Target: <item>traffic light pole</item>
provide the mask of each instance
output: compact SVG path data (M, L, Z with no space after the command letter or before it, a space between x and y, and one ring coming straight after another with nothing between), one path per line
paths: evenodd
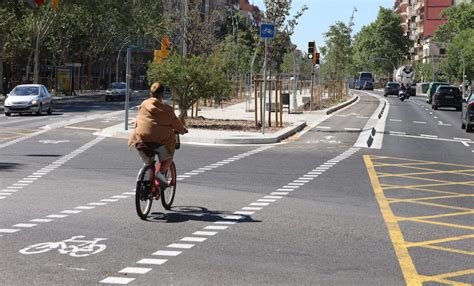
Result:
M131 72L131 48L127 48L127 56L126 75L126 87L125 106L125 130L128 130L128 126L129 108L130 88Z
M311 88L310 105L310 110L311 112L313 110L312 105L313 107L313 102L314 86L314 66L315 66L313 62L312 64L311 81Z

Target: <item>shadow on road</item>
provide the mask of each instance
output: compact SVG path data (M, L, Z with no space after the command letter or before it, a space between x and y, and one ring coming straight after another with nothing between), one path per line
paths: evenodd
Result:
M19 168L22 164L14 163L0 163L0 172L8 172L13 171Z
M213 222L227 220L223 217L230 215L234 212L209 210L209 209L203 207L193 206L175 206L177 207L172 207L171 212L167 213L155 212L151 213L146 221L155 222L178 223L182 222L191 221L196 221ZM243 219L238 220L239 223L246 222L262 222L258 220L255 220L249 216L241 215Z

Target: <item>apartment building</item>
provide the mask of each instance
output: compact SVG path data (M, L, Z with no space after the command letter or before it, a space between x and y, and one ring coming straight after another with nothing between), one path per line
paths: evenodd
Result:
M432 40L432 34L443 24L447 21L440 16L441 11L451 6L457 2L462 2L467 0L396 0L394 6L394 12L400 14L402 18L402 23L405 32L410 38L414 42L414 46L410 50L411 60L417 62L432 63L439 62L439 58L445 57L445 49L442 47L438 47Z

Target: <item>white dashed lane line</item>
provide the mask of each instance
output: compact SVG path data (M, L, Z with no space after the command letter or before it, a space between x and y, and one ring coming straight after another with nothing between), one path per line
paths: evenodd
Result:
M129 198L135 194L135 189L125 192L120 195L114 195L109 198L100 199L99 201L89 203L86 205L77 206L72 209L63 210L58 213L48 215L43 218L36 218L31 220L27 223L20 223L15 225L11 228L0 229L0 236L3 234L8 234L15 233L21 230L21 228L26 228L24 225L30 224L31 222L46 223L65 218L71 215L82 213L83 211L92 210L99 206L104 206L110 203L117 202L123 199ZM224 160L199 169L212 170L216 168L252 155L274 147L275 146L264 146ZM70 158L68 159L62 159L55 161L64 161L62 164L73 158L99 142L106 137L98 137L80 148L65 156L62 158ZM187 173L188 175L184 175L177 176L177 180L183 180L184 176L189 177L203 173L201 172L192 171ZM1 190L2 193L16 192L17 190L12 187L7 187L7 190ZM33 174L40 174L39 170ZM47 174L48 172L42 171L41 173ZM6 197L0 195L0 199ZM39 224L36 224L29 227L37 226ZM26 187L30 183L24 184ZM44 170L47 168L43 168L40 170ZM18 189L18 186L14 187ZM19 187L23 189L23 186ZM48 165L50 166L55 163Z
M251 215L267 206L283 198L290 193L303 186L312 180L302 180L302 178L308 175L313 179L334 166L341 161L346 159L358 151L361 148L352 148L325 163L297 179L263 197L253 202L230 215L224 217L220 220L216 221L212 224L206 226L200 230L194 232L192 236L187 236L181 239L177 242L169 245L164 249L160 249L152 253L151 256L159 257L159 259L151 258L144 258L137 261L136 265L145 265L149 267L165 264L170 259L177 256L194 247L198 243L206 242L208 236L215 236L221 231L225 230L241 221L246 219L248 215ZM127 284L137 279L137 278L115 276L110 276L98 282L108 284ZM116 274L123 274L129 276L128 274L142 275L149 272L148 268L143 268L132 265L121 270Z

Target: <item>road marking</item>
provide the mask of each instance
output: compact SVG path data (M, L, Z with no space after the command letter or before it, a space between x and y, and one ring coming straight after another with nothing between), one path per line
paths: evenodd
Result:
M158 251L152 254L152 255L163 256L176 256L182 253L182 251L176 251L162 250L158 250Z
M127 284L133 281L136 278L132 278L116 277L108 277L100 281L99 282L99 283L110 284Z
M36 226L37 226L37 224L21 223L19 224L12 225L15 227L30 228Z
M344 128L344 130L349 131L361 131L361 129L359 128L354 128L346 127L348 128Z
M373 163L368 155L363 156L372 186L383 217L388 229L395 251L397 257L407 284L408 285L421 285L422 283L411 258L407 248L404 246L405 242L399 226L396 219L384 194L376 173Z
M89 131L99 131L102 129L94 128L83 127L71 126L66 126L63 128L70 129L84 130Z
M327 126L316 126L316 128L321 129L331 129L331 127Z
M127 267L119 271L119 273L136 274L145 274L152 270L152 268L148 268L132 267Z
M426 122L418 121L413 121L413 123L418 124L426 124Z
M68 215L53 214L52 215L48 215L45 217L50 218L64 218L68 216Z
M295 190L294 186L284 186L276 191L264 196L256 201L267 201L262 203L256 202L250 203L249 206L244 207L239 211L235 211L232 215L228 215L222 218L222 220L215 221L213 225L205 226L202 230L193 232L194 236L190 236L180 239L180 242L203 242L208 239L202 236L214 236L220 231L226 230L231 225L235 224L244 219L249 215L253 215L255 211L262 210L262 206L268 206L270 202L274 202L284 197L280 195L286 195L291 191ZM151 254L153 255L166 256L176 256L182 253L182 251L159 250ZM137 264L159 265L168 261L166 260L161 260L155 261L152 259L145 258L138 261ZM172 243L166 247L170 248L187 249L192 248L195 244ZM346 158L359 150L359 148L351 148L337 157L341 159ZM328 169L335 164L328 164L325 169ZM310 180L305 180L303 185L312 181ZM334 162L335 158L330 161ZM225 225L217 225L219 224L227 224ZM325 171L323 169L320 173ZM296 186L297 189L300 186Z
M420 134L421 137L438 138L438 136L434 135L432 135Z
M146 264L157 265L161 265L167 262L169 260L165 259L155 259L145 258L147 259L142 259L138 261L137 260L137 264Z
M14 233L19 231L21 229L0 229L0 233Z
M42 223L54 221L51 219L33 219L29 221L34 222L40 222Z
M395 136L411 138L419 138L424 139L441 141L454 142L463 143L461 144L467 143L474 144L474 141L471 141L467 142L466 140L454 139L442 138L436 137L438 138L426 137L418 136L414 135L410 135L400 134L390 133L391 136Z

